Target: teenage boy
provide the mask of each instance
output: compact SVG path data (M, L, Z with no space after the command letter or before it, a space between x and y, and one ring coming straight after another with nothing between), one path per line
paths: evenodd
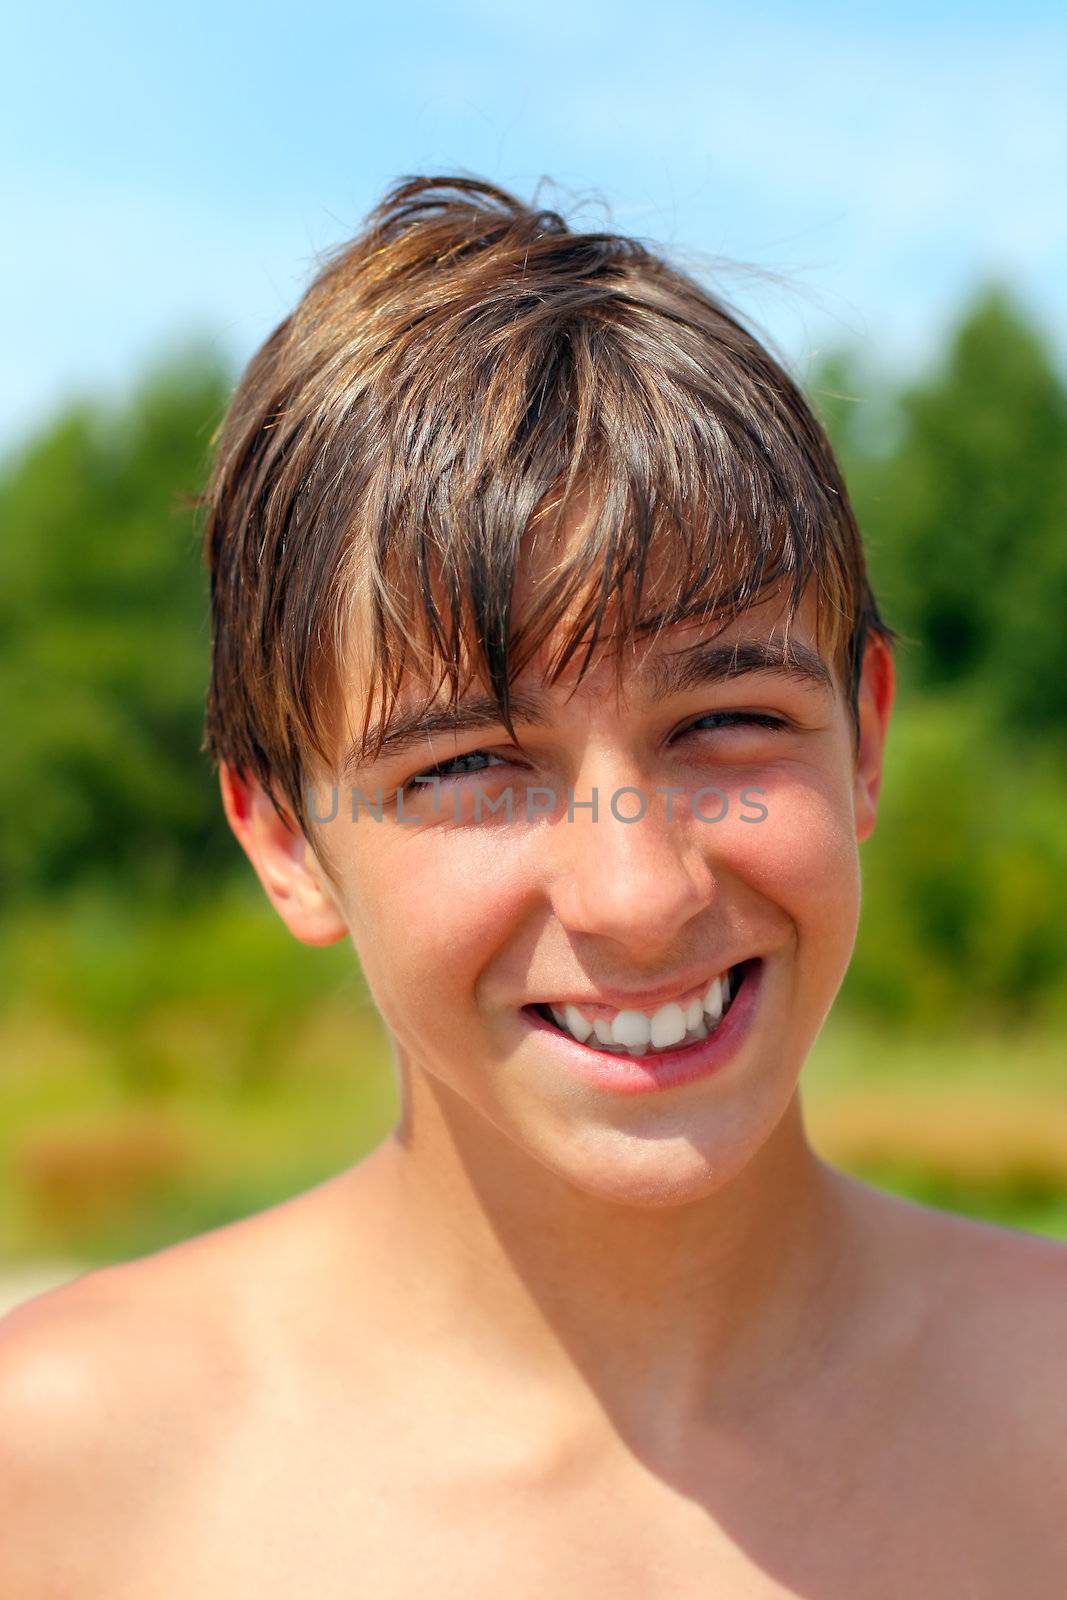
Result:
M428 177L395 187L250 363L221 429L204 533L212 580L213 664L206 732L231 826L290 932L310 945L350 938L392 1040L403 1117L372 1155L286 1204L35 1299L0 1330L0 1593L152 1600L453 1596L1000 1597L1059 1600L1067 1593L1067 1252L1060 1245L898 1201L835 1171L806 1142L797 1079L850 963L861 905L858 846L873 830L893 693L892 631L879 617L845 488L819 424L782 368L707 291L632 240L570 229L485 182Z

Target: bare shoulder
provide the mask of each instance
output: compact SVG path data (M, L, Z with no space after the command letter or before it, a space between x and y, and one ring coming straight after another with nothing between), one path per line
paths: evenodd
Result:
M966 1339L985 1378L1008 1392L1038 1439L1051 1423L1057 1450L1067 1459L1067 1243L1005 1227L946 1217L942 1223L944 1241L942 1286L937 1303L944 1321L952 1318L957 1339Z
M183 1380L201 1372L212 1349L211 1318L203 1316L198 1294L195 1258L179 1258L166 1251L156 1256L88 1272L70 1282L37 1294L0 1318L0 1403L6 1417L21 1411L27 1421L37 1417L54 1424L65 1418L71 1428L101 1413L115 1426L166 1378L163 1393L180 1390Z
M857 1213L866 1213L868 1234L883 1241L888 1269L899 1274L901 1283L911 1283L922 1300L928 1336L939 1342L957 1337L1003 1355L1005 1344L1032 1358L1031 1373L1044 1372L1046 1360L1056 1372L1067 1359L1067 1243L1009 1227L968 1218L885 1193L851 1178L845 1180Z
M925 1219L924 1250L934 1327L943 1327L999 1358L1012 1351L1018 1359L1014 1376L1038 1386L1062 1388L1067 1355L1067 1243L1012 1228L916 1207Z
M917 1309L913 1355L916 1381L947 1431L988 1460L1003 1463L1020 1495L1029 1495L1059 1520L1067 1503L1067 1243L999 1225L969 1219L880 1194L872 1203L881 1209L890 1243L888 1262L902 1291L909 1285Z
M275 1365L282 1333L298 1321L303 1307L314 1299L309 1285L328 1282L328 1229L320 1220L333 1188L332 1181L268 1209L129 1262L99 1269L31 1298L0 1319L0 1441L17 1441L23 1454L70 1453L82 1438L95 1445L101 1432L116 1442L109 1455L128 1460L139 1437L156 1439L171 1415L187 1431L198 1416L237 1410Z
M948 1218L944 1224L943 1273L934 1303L931 1370L941 1378L944 1410L963 1447L984 1461L985 1484L1009 1515L1004 1524L1025 1534L1026 1556L1019 1556L1020 1592L1027 1592L1024 1570L1032 1562L1034 1593L1045 1593L1053 1572L1061 1594L1067 1588L1067 1244L999 1226Z
M120 1592L114 1554L132 1547L131 1533L190 1477L227 1412L238 1412L248 1379L234 1337L211 1294L221 1265L213 1252L183 1246L137 1261L100 1269L32 1298L0 1319L0 1527L18 1532L0 1540L0 1594L77 1596L106 1592L92 1585L107 1574L108 1592Z
M49 1291L16 1308L0 1321L0 1528L0 1593L34 1597L63 1593L78 1594L80 1577L93 1578L90 1551L99 1543L123 1498L132 1494L136 1505L137 1453L135 1449L139 1363L131 1354L140 1344L130 1338L130 1319L118 1309L106 1273L94 1274Z

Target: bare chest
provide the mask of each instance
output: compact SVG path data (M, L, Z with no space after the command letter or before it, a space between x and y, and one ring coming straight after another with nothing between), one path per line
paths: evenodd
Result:
M465 1600L526 1600L599 1594L618 1600L780 1600L784 1595L823 1600L898 1600L901 1594L951 1594L967 1600L1060 1600L1067 1591L1067 1552L1040 1509L1017 1503L1006 1472L1001 1493L989 1464L953 1460L940 1439L905 1427L848 1453L838 1433L783 1442L776 1454L738 1441L711 1440L680 1468L645 1460L622 1447L600 1458L531 1456L517 1439L511 1449L478 1450L476 1418L443 1432L397 1413L392 1427L353 1424L324 1432L321 1418L262 1421L220 1438L178 1479L170 1502L149 1506L116 1558L124 1580L108 1589L114 1600L341 1600L420 1600L461 1594Z

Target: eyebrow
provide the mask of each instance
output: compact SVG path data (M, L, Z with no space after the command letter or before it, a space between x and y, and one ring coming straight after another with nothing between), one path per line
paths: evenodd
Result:
M656 658L647 672L638 675L651 677L653 696L661 698L710 684L752 674L769 674L812 687L825 694L834 694L834 682L831 668L816 651L803 643L766 639L736 641L732 644L698 643L682 651Z
M833 673L820 655L804 643L773 640L750 640L731 643L701 643L654 659L652 663L635 671L637 680L646 684L652 699L664 699L696 688L757 674L778 677L832 696L834 690ZM378 758L396 757L440 734L457 735L504 726L496 697L480 693L457 704L417 708L395 714L384 731L380 723L370 725L366 738L350 748L343 761L342 774L346 779L356 774L366 763L380 736L381 742ZM551 702L544 693L515 690L509 696L513 723L544 727L552 718Z

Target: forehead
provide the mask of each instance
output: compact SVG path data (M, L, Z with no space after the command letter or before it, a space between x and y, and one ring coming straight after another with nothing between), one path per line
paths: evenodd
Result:
M619 656L607 642L613 637L619 593L610 592L604 610L601 637L590 663L582 667L584 648L577 649L565 666L557 666L560 642L573 638L581 608L589 596L584 589L559 616L553 628L515 678L540 686L551 682L565 689L604 679L610 669L633 682L658 682L662 660L712 640L739 647L756 641L787 648L802 661L817 656L833 669L823 641L815 579L807 581L798 603L791 607L790 585L783 578L736 614L714 613L704 608L685 620L665 623L630 638ZM513 631L537 617L543 606L543 596L581 530L582 520L571 512L563 532L546 533L534 522L522 544L513 589ZM342 654L344 683L361 705L372 688L372 634L366 618L351 617ZM400 695L404 702L432 693L432 674L417 663L415 640L409 640L413 654L404 671ZM653 545L644 593L648 598L643 610L654 616L659 591L671 582L669 566ZM477 667L467 662L464 675L473 683L480 677Z
M776 674L814 693L833 696L838 679L819 642L824 610L817 603L818 578L785 576L770 546L754 566L724 528L721 540L698 528L687 553L684 535L651 536L641 550L637 584L633 565L618 559L606 500L594 498L586 481L543 497L515 545L508 583L500 585L495 559L473 541L469 577L444 581L431 556L420 558L423 599L401 617L411 600L403 573L395 596L390 585L386 611L393 614L385 658L375 655L382 638L350 611L339 681L341 746L347 767L354 751L365 761L381 734L404 741L411 731L448 729L461 707L472 708L479 725L508 726L499 701L504 690L512 718L546 722L550 699L580 694L589 700L613 691L624 700L655 698L749 673ZM431 646L422 621L434 611L451 627L448 643ZM497 596L482 622L475 622L470 596L486 585ZM697 588L688 587L694 551L715 557ZM503 660L497 646L494 679L486 641L503 630L511 640ZM498 609L503 591L510 596L505 615ZM606 547L595 535L607 529ZM476 725L466 714L463 727Z
M607 654L581 674L577 661L550 683L542 661L535 658L512 686L508 705L516 724L544 725L552 721L555 701L576 695L595 701L615 694L625 706L661 700L703 687L738 680L777 681L823 705L834 698L838 688L831 663L820 656L814 635L815 615L811 597L807 594L791 620L786 595L772 597L751 608L724 627L694 621L663 629L656 638L636 643L622 663ZM498 700L486 683L475 678L455 697L414 672L404 681L392 706L364 702L369 687L364 679L350 685L355 702L365 706L365 730L360 716L349 715L339 763L342 778L352 777L376 756L395 757L425 745L434 737L498 728L503 724Z
M806 592L791 617L788 593L783 589L746 608L740 615L726 619L698 617L665 626L629 642L618 656L610 649L599 651L584 674L576 657L552 680L564 693L588 691L592 696L617 683L625 698L662 698L696 684L732 679L752 673L773 674L815 687L833 688L833 665L821 655L817 634L817 610L812 592ZM547 684L555 635L537 652L528 674L531 684Z
M697 587L686 618L675 620L681 574L679 542L674 538L649 539L640 581L642 618L671 618L635 629L622 629L626 646L617 658L612 649L595 649L597 677L607 677L609 659L616 677L663 682L658 665L663 657L687 650L714 636L723 643L765 641L770 644L795 644L799 657L821 654L820 636L823 620L817 601L818 580L813 574L801 588L800 598L791 604L793 581L783 576L769 582L744 603L725 604L725 598L740 571L751 572L752 552L733 547L728 535L704 553L712 557L706 575L715 579ZM542 501L528 525L518 551L512 595L514 625L520 633L548 610L554 581L572 563L601 507L585 479L562 504L552 494ZM531 659L531 677L573 687L592 673L584 661L588 627L582 645L566 665L557 668L557 641L575 639L583 613L587 616L590 591L604 576L604 559L588 570L585 582ZM632 590L633 571L625 568L615 573L604 597L601 635L616 638L623 593ZM704 537L698 529L696 547Z

